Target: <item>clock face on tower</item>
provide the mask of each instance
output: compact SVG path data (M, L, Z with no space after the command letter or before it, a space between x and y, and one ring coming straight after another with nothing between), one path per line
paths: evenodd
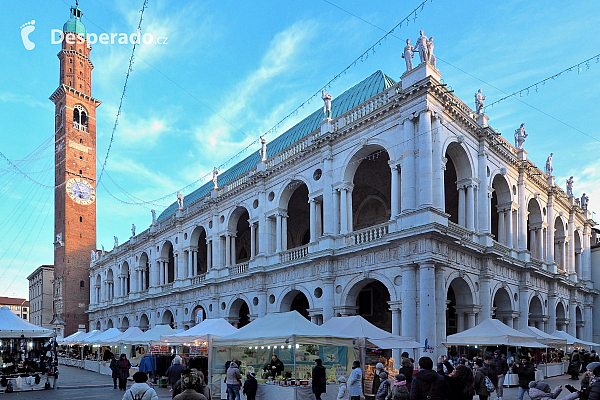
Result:
M73 178L68 180L66 184L66 190L68 195L76 202L83 205L89 205L95 201L95 188L88 182L84 179L78 178Z

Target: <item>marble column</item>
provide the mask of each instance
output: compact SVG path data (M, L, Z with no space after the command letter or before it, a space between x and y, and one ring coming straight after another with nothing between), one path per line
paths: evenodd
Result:
M583 240L582 244L583 248L582 255L582 280L591 280L591 228L589 223L585 223L583 231ZM591 336L588 340L592 341Z
M323 194L321 206L323 210L318 213L320 219L321 215L330 216L332 212L335 213L335 206L333 205L334 199L333 201L334 194L329 190L332 188L333 168L333 157L330 148L326 148L322 150L323 158ZM328 236L332 234L337 234L334 229L335 220L328 217L322 219L320 226L322 226L322 231L317 233L321 236Z
M288 230L288 216L289 215L285 214L282 217L282 251L284 251L288 250L288 234L287 236Z
M433 317L436 316L435 297L435 264L431 263L423 263L419 265L419 314L420 342L424 343L427 338L429 344L435 348L438 344L436 338L436 319Z
M554 244L555 236L554 206L552 191L549 194L547 208L548 227L547 232L547 255L546 262L549 264L553 264L555 261L555 248Z
M522 168L519 172L518 185L518 198L519 208L517 226L518 224L518 250L523 251L527 250L527 214L526 193L526 189L524 171Z
M391 214L390 219L394 220L399 213L399 180L398 167L395 163L395 161L388 161L391 171Z
M466 329L470 329L476 326L476 313L474 312L468 312L467 315L468 324L468 328Z
M442 149L443 144L442 141L443 125L440 117L435 116L433 119L433 135L432 172L433 203L434 207L440 210L444 210L444 168L442 165L442 156L443 158Z
M392 314L392 329L391 334L400 336L400 318L401 314L399 302L388 302L390 305L390 310ZM394 364L396 368L401 368L400 361L400 349L392 349L392 356L396 362Z
M543 233L542 227L538 227L535 231L536 239L536 249L537 257L538 259L543 261L544 259L543 255L544 251L543 244L543 237L542 233Z
M412 337L417 339L417 310L416 306L417 302L416 291L416 269L414 265L411 265L402 267L402 290L401 294L402 298L401 329L402 335ZM411 351L408 349L403 349L403 351Z
M189 278L193 276L194 274L193 265L194 267L193 258L193 253L191 249L191 248L186 252L183 253L187 254L187 277Z
M323 203L317 200L315 207L316 215L315 222L316 220L316 238L318 239L319 237L323 236L324 229L323 222Z
M282 241L283 243L282 234L282 215L281 213L277 213L276 218L276 253L280 253L282 250Z
M466 228L466 187L463 185L461 185L457 187L458 193L458 225L459 225Z
M498 234L497 241L501 244L506 245L506 242L505 237L506 239L505 222L506 214L505 210L499 210L498 215Z
M404 211L411 211L416 209L416 190L415 186L416 182L415 167L415 130L413 121L407 118L403 123L404 153L403 164L401 170L401 203Z
M158 263L158 268L160 272L159 281L159 285L163 285L165 281L164 274L165 273L164 266L164 262L161 260L159 260Z
M334 189L332 194L333 198L333 234L337 236L340 232L340 193L338 189ZM324 219L327 220L327 218Z
M207 271L209 271L212 267L213 266L212 263L213 258L212 257L212 240L208 240L207 238Z
M348 211L347 209L348 205L347 196L348 198L347 188L342 187L340 190L340 223L341 221L340 233L343 235L348 233L348 217L347 219Z
M250 242L250 259L254 259L254 258L256 254L256 226L253 222L250 225L250 231L251 235Z
M322 294L323 300L323 322L325 322L332 318L334 315L333 311L335 306L334 301L334 278L324 278L323 281L323 296Z
M353 200L352 198L353 186L350 186L347 190L347 226L348 232L352 232L353 230Z
M316 242L317 238L316 215L316 200L315 198L311 198L310 200L309 198L309 209L310 213L309 217L310 223L310 242L312 243Z
M467 194L466 192L467 212L466 218L467 220L467 224L466 228L472 231L476 230L475 229L475 194L474 196L475 184L469 184L466 188Z
M567 245L567 255L566 259L567 261L568 267L567 271L569 275L569 279L573 281L577 281L577 277L575 269L575 252L574 219L574 213L573 211L569 214L568 227L568 231L569 241Z
M231 245L230 234L226 234L225 237L225 266L229 268L232 264L231 263Z
M419 208L433 206L432 187L432 154L433 150L432 143L432 132L431 111L423 111L419 116L419 172Z
M510 248L513 248L514 227L513 222L513 211L511 206L507 211L506 218L507 216L506 231L506 246Z
M554 332L557 328L556 319L556 313L557 299L556 295L550 294L548 300L548 310L549 316L548 325L549 327L548 332L550 333Z

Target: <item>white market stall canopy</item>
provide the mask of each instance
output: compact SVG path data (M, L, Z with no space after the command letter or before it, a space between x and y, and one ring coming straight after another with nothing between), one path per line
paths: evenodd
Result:
M357 344L357 336L349 336L328 330L309 321L296 311L282 313L268 314L264 318L259 318L230 335L213 339L214 346L236 346L241 347L250 346L269 345L286 343L290 345L294 343L303 344L348 346L353 347Z
M447 336L447 340L442 344L447 345L500 345L517 346L534 347L545 347L544 345L536 341L536 337L532 335L524 333L509 327L497 319L488 318L483 321L474 327L459 333Z
M115 328L111 328L91 338L89 343L92 344L105 345L105 343L110 342L111 339L121 334L122 333L119 329Z
M170 335L163 335L161 338L163 342L178 344L198 342L207 342L211 338L226 336L239 331L223 318L218 318L216 319L206 319L199 324L183 332Z
M0 338L20 338L22 334L26 338L37 338L52 337L54 333L52 330L46 329L30 323L15 314L6 306L2 306L0 309Z
M111 346L117 346L121 343L130 338L137 337L144 333L140 328L136 327L129 327L126 331L117 336L105 341L104 345Z
M57 340L58 343L62 345L68 345L72 343L72 341L79 337L82 337L82 335L86 335L86 332L82 331L78 331L70 335L65 338Z
M170 326L165 324L166 325L157 325L151 329L137 336L133 336L126 339L121 340L120 342L126 344L136 345L140 345L159 344L161 340L161 336L171 335L182 331L174 330Z
M361 316L357 315L356 316L334 317L330 319L321 326L332 331L344 334L349 332L359 337L358 343L360 346L371 347L375 347L383 349L400 349L419 348L424 346L412 338L394 335L386 331L375 326Z
M518 331L535 336L537 341L547 346L552 347L561 347L567 345L567 340L563 338L551 335L545 332L544 332L537 328L532 326L528 326Z
M102 332L99 330L93 330L84 335L79 336L72 340L67 344L72 344L85 345L89 344L91 340L94 336L98 335Z
M554 336L560 337L566 339L568 345L572 345L578 347L596 346L600 346L600 344L585 341L577 338L561 330L557 330L552 333L553 337Z

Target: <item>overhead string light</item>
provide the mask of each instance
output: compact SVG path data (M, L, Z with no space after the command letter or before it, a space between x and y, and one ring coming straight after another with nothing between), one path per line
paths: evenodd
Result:
M423 10L426 3L433 0L424 0L396 25L372 45L357 57L345 68L331 79L293 110L276 123L273 127L266 131L262 136L266 136L270 134L275 134L285 121L294 116L298 115L299 110L302 110L306 106L310 105L313 100L327 87L331 87L332 83L345 74L360 61L364 60L366 55L372 50L389 36L393 34L396 29L401 28L403 23L408 21L412 18L416 20L416 15L418 10ZM212 176L212 170L193 182L179 189L159 198L147 201L139 202L130 202L124 201L113 196L116 200L124 204L133 205L142 205L146 204L157 203L175 196L177 192L184 192L191 187L206 180ZM235 160L236 160L261 139L257 138L251 142L226 161L221 164L218 168L220 170L228 166ZM336 7L340 8L329 1L323 0ZM111 144L114 134L114 128L111 137ZM106 163L106 159L103 168L103 170ZM99 177L98 183L101 181Z

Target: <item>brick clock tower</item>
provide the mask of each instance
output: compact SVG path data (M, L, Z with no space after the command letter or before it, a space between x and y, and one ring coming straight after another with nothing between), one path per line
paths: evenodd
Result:
M81 21L82 13L78 5L70 9L71 15L63 27L64 37L61 50L58 54L60 62L60 85L50 97L55 105L55 199L54 285L54 317L52 322L58 336L67 336L88 325L86 312L89 305L89 268L92 251L96 251L96 109L101 103L91 96L91 78L93 65L89 58L90 48L86 39L86 29Z

